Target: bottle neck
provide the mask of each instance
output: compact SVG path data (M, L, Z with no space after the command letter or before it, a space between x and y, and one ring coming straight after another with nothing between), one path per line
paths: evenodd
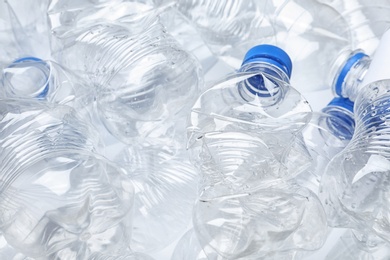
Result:
M329 105L324 108L320 111L330 116L325 123L327 128L331 131L332 134L342 140L351 140L355 129L355 125L354 114L349 110L343 107L331 105Z
M240 93L245 100L250 101L256 98L260 98L262 103L265 105L272 105L276 103L280 100L283 91L281 89L282 85L289 84L289 78L284 71L273 64L265 62L259 61L255 61L246 63L240 68L239 72L250 73L255 73L256 75L249 77L241 83L239 87Z
M44 99L47 95L49 91L50 85L51 73L51 68L50 64L40 59L33 57L26 57L15 61L3 70L1 77L1 84L6 97L15 98L13 97Z
M350 51L340 54L340 58L333 64L337 71L333 73L333 77L332 88L335 95L355 101L356 97L360 90L364 86L363 81L371 63L371 58L365 54L361 50L357 50L352 52Z

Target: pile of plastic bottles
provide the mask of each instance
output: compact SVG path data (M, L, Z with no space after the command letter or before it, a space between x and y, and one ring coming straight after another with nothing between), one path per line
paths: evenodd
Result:
M390 29L390 3L386 0L267 0L101 0L97 1L49 0L0 0L0 260L141 260L330 259L390 259Z

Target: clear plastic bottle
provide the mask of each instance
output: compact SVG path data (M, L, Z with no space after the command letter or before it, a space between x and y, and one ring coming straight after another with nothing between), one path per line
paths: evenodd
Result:
M389 139L389 100L390 84L388 80L378 80L361 89L355 102L354 113L356 124L355 132L352 139L346 148L332 159L322 177L320 191L320 197L328 216L328 224L333 227L346 227L355 229L365 234L371 233L377 235L386 241L390 242L390 229L387 211L390 205L386 198L389 192L388 178L389 180L390 158L388 149Z
M390 41L390 29L383 34L375 54L371 58L364 50L360 49L352 51L348 49L341 52L339 57L335 60L330 73L331 84L334 95L348 98L353 101L355 100L358 94L364 86L376 80L385 79L390 75L389 64L387 58L390 53L388 50L388 45ZM372 60L377 60L373 64Z
M311 119L307 126L302 130L302 140L312 159L312 163L310 167L297 177L296 181L303 186L311 189L314 193L318 194L319 186L324 170L331 159L345 148L351 139L354 132L355 126L353 111L353 103L349 99L337 97L331 100L331 102L319 112L313 112Z
M346 22L334 9L317 1L305 0L279 0L265 1L243 0L216 1L206 0L182 0L177 2L177 7L195 26L213 53L235 68L239 67L243 56L250 47L260 43L268 43L276 45L286 51L290 56L294 64L294 73L291 79L292 84L300 91L313 91L327 88L327 68L336 57L339 51L350 44L350 33Z
M292 66L288 55L282 50L272 45L260 45L249 50L238 73L230 76L215 85L201 95L192 109L188 131L188 144L193 162L201 175L200 194L195 206L193 218L194 230L205 253L214 252L220 256L229 259L256 259L284 251L305 250L313 250L321 246L326 236L326 224L324 212L315 194L307 189L288 182L303 170L301 165L311 163L304 151L295 146L296 135L303 129L310 119L311 108L303 97L288 84ZM301 239L292 239L298 235Z
M249 167L247 171L242 171L243 176L237 175L237 179L229 181L233 187L244 187L247 181L251 186L263 180L256 175L251 177L249 169L256 166L258 161L263 161L262 157L285 162L287 158L286 148L293 144L295 137L294 133L298 132L309 122L311 109L307 101L293 88L289 84L289 76L291 72L291 62L287 54L279 48L269 45L260 45L251 49L244 60L243 65L238 73L231 75L217 83L199 97L192 109L190 116L190 124L187 129L188 135L188 146L193 160L197 168L210 167L206 163L215 156L207 154L216 152L221 149L231 150L231 157L239 156L236 144L239 139L246 158L241 166L234 167ZM225 158L219 158L219 167L225 167L230 172L229 166L231 162L227 153ZM211 177L214 173L219 180L220 170L212 169L202 169ZM267 178L279 177L279 171L271 170ZM293 177L297 172L285 172L287 178ZM278 167L276 163L269 165L268 169ZM278 135L271 134L278 130Z
M96 134L76 116L72 108L29 99L1 99L0 104L0 173L0 227L7 243L26 256L41 259L87 259L91 253L101 251L119 253L127 249L131 233L131 224L134 194L134 189L131 183L125 176L124 171L95 153Z

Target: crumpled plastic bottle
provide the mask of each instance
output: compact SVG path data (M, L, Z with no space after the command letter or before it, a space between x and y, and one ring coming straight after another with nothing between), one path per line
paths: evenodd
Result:
M76 116L72 108L29 99L1 99L0 104L0 159L1 163L0 168L0 228L7 243L26 256L45 259L62 258L87 259L92 252L101 251L116 253L126 250L130 239L133 208L134 188L121 169L95 153L96 134Z
M312 159L296 141L296 135L303 129L310 119L311 109L306 100L293 88L289 85L289 77L291 73L291 61L285 52L275 46L260 45L249 50L238 73L229 76L216 84L200 96L191 111L188 130L188 144L193 162L201 175L199 196L194 209L193 221L196 234L205 253L213 252L221 257L231 259L256 259L284 251L305 250L314 250L322 245L326 236L326 218L319 200L313 192L290 181L310 165Z
M319 112L313 112L310 121L304 129L303 129L301 138L302 138L303 145L308 151L312 160L312 165L295 179L299 184L310 189L317 194L322 176L326 167L331 159L345 148L350 141L354 132L355 126L353 111L353 103L349 99L337 97L331 100L330 103Z
M326 171L321 180L320 197L327 213L329 225L333 227L346 227L355 229L363 233L371 233L377 235L386 241L390 241L389 222L386 212L389 206L387 200L383 199L388 192L387 182L390 166L388 152L388 135L389 99L390 85L388 80L378 80L362 88L355 102L354 110L356 125L355 132L351 141L343 151L333 158L327 167Z

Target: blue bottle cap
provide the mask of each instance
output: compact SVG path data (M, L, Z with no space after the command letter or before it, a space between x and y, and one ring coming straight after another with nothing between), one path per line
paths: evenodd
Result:
M278 47L273 45L263 44L262 45L258 45L250 49L246 54L243 61L242 65L255 61L262 61L270 63L276 66L286 73L289 78L291 77L292 67L292 62L289 56L285 51Z
M368 57L368 55L367 55L362 52L357 52L347 60L340 73L336 81L335 88L335 92L338 96L342 96L342 88L345 78L352 67L360 60L365 57Z
M353 113L354 102L353 102L347 98L337 97L336 97L332 99L327 106L328 107L332 106L336 106L344 108Z

